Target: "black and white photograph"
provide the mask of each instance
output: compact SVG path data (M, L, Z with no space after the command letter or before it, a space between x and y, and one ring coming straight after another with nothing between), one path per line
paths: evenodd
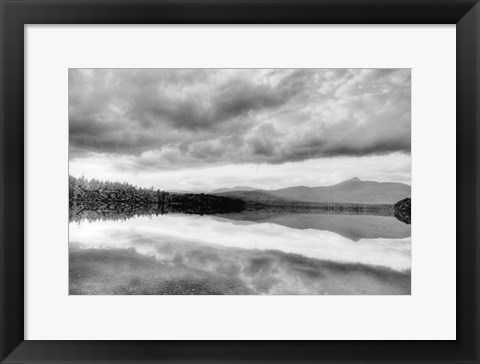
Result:
M69 295L411 295L411 211L411 69L179 69L102 69L68 69L69 167Z

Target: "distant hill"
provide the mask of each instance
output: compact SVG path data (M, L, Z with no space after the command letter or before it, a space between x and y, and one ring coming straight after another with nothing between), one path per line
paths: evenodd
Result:
M324 202L337 203L378 204L393 204L403 199L411 196L411 187L401 183L362 181L358 178L354 178L331 186L314 187L298 186L275 190L234 191L221 193L229 196L241 198L247 201L269 202L278 201Z
M254 188L246 186L234 186L236 187L228 188L221 188L213 190L211 193L221 193L237 191L250 191L259 190L256 188Z
M292 187L278 190L268 191L272 195L282 198L300 201L323 202L365 203L368 204L392 204L404 198L411 196L411 187L405 184L399 183L364 181L354 178L332 186L316 187L311 188L303 186Z
M183 194L197 194L202 192L196 191L180 190L167 190L166 192L172 193Z
M252 203L271 203L288 202L292 200L273 195L267 191L257 190L252 191L236 191L215 193L216 195L225 196L242 199L243 200Z

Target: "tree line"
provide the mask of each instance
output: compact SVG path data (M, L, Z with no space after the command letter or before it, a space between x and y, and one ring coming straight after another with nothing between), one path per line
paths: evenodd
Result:
M136 212L136 210L140 211L156 209L162 213L173 212L179 212L205 214L218 212L239 211L243 209L245 204L242 200L236 198L206 194L198 194L188 193L184 194L168 192L152 188L140 188L125 182L118 182L102 181L94 179L78 178L69 175L69 203L71 212L83 213L87 210L121 212L128 211L128 215Z

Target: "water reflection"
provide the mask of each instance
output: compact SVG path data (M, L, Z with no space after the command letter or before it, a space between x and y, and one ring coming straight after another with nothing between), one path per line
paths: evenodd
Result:
M217 215L216 216L239 222L266 223L272 223L296 229L312 229L330 231L340 235L353 241L357 241L361 239L375 239L379 238L398 239L408 238L411 234L411 227L390 216L357 215L353 214L349 215L339 214L311 213L286 214L269 212L264 210L256 210L246 212Z
M410 294L411 243L410 227L389 216L306 214L241 213L202 216L185 214L133 215L128 219L88 218L94 216L93 212L84 211L81 218L72 218L70 225L70 294Z

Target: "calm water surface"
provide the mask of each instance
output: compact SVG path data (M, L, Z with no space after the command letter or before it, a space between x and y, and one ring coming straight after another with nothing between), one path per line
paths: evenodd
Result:
M83 221L70 222L69 231L70 271L70 294L315 294L410 294L411 244L411 227L390 216L308 214L277 214L259 211L211 216L171 214L134 217L130 219Z

